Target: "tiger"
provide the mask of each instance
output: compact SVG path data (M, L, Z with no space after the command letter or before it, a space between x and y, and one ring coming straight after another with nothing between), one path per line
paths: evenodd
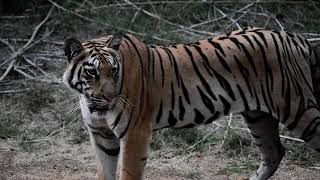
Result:
M279 123L283 124L286 128L316 151L320 151L320 112L319 108L320 92L320 60L313 46L304 38L289 32L250 27L225 34L190 43L161 46L147 45L132 35L120 32L83 42L71 37L65 41L64 49L67 60L67 66L63 76L63 81L72 91L78 95L82 116L89 133L91 144L95 150L98 161L98 178L106 180L143 180L144 168L147 162L150 139L153 131L165 128L190 128L204 124L209 124L218 119L236 112L242 115L256 145L261 157L260 165L249 180L265 180L270 178L275 172L285 154L285 148L280 141L279 132Z

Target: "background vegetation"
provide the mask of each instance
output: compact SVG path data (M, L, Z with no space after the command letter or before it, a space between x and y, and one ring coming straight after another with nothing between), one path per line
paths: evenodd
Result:
M88 146L88 135L81 120L78 106L77 97L69 92L60 81L65 65L65 58L62 48L64 40L69 37L75 37L84 40L120 31L127 32L135 35L148 44L158 44L165 45L174 43L195 41L202 38L206 38L249 26L256 26L270 29L285 30L300 34L314 43L319 42L320 34L320 1L249 1L245 0L231 1L215 0L164 1L142 0L111 0L107 1L99 0L34 0L30 1L12 0L10 1L0 1L0 136L0 179L21 177L18 173L25 174L33 172L33 168L48 168L67 169L68 173L75 171L94 171L94 157ZM155 132L151 145L151 161L167 159L173 159L179 163L186 162L193 158L212 157L224 157L226 161L222 167L218 167L213 175L228 175L248 173L253 171L257 167L259 158L255 147L240 116L235 114L223 120L215 122L209 126L185 130L163 130ZM289 132L281 128L282 139L288 150L285 162L304 168L316 174L320 166L319 155L306 147L298 139L292 138ZM199 170L191 169L186 171L178 170L174 172L176 179L205 179L204 174ZM50 171L43 177L50 179L47 175L58 174ZM49 164L49 160L53 162L52 168L42 164ZM83 168L89 164L89 169Z

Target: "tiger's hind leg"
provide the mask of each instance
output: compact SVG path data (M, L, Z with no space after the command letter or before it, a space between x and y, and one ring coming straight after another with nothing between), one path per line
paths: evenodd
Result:
M303 130L303 131L298 134L301 139L304 140L309 147L319 152L320 154L320 112L318 108L311 108L313 109L309 109L301 118L300 122L304 124L307 124ZM297 128L293 130L294 132L301 129Z
M278 129L279 125L279 121L270 115L266 113L257 111L250 111L248 112L243 112L242 114L245 120L257 146L260 152L261 158L261 162L259 167L254 175L250 177L250 180L265 180L272 176L277 169L285 153L285 147L281 144Z

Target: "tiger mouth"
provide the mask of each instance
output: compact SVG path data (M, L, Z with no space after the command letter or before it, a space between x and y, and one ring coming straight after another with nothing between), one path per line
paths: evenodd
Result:
M104 96L104 95L101 97L109 103L115 99L115 97L109 96Z
M89 104L89 108L91 112L97 112L102 113L107 111L113 108L116 97L110 96L104 96L104 95L100 97L87 97L87 100Z

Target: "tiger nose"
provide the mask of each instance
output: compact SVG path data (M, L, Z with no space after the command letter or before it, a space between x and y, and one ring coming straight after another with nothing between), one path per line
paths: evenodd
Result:
M95 90L97 91L93 90L91 94L93 97L101 97L103 94L101 90Z

